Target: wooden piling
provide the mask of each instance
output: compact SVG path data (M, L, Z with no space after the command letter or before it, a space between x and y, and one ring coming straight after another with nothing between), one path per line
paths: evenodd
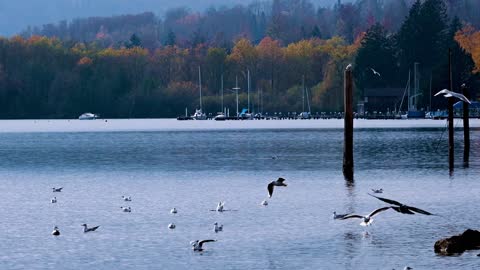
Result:
M470 167L469 166L469 162L470 142L470 136L469 115L469 105L467 102L463 102L463 116L464 136L464 147L463 166L466 168ZM464 83L462 86L462 94L469 99L468 90Z
M354 166L353 155L353 98L353 82L352 69L351 65L348 65L345 71L344 76L344 145L343 168L343 172L344 176L347 181L353 181L353 171Z
M454 101L455 101L453 97L449 97L448 100L448 127L449 141L448 139L449 145L449 170L451 174L454 170L454 119L453 115L454 113L453 109ZM450 91L455 91L453 90L452 71L452 52L450 48L449 51L449 55L448 59L449 65L449 85Z

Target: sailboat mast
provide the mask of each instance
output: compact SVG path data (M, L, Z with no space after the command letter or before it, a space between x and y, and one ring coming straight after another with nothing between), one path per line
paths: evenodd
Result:
M305 78L303 74L302 79L302 113L305 112Z
M249 114L250 112L250 94L249 96L250 90L250 72L247 68L247 109Z
M411 96L412 98L411 91L411 72L409 69L408 85L408 106L407 111L411 111L412 109L412 100Z
M311 114L311 110L310 103L309 99L310 100L308 92L308 89L305 88L306 96L307 101L308 113Z
M224 112L224 88L223 73L221 76L221 111Z
M238 86L238 78L236 75L236 87L234 89L236 92L236 114L238 118L239 115L239 104L238 95L238 91L240 88Z
M199 99L200 103L200 109L203 113L202 100L202 90L201 75L201 69L199 65L198 69L199 83L200 101Z

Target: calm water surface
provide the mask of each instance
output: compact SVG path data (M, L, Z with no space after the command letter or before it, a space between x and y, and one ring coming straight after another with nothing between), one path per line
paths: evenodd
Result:
M450 177L447 170L447 140L442 128L360 129L355 132L355 182L349 184L344 181L341 171L343 130L337 129L284 129L246 129L135 132L30 132L0 133L0 192L2 199L0 242L0 269L365 269L403 269L407 264L415 269L478 269L480 262L476 252L468 252L456 257L443 257L434 255L433 244L437 239L462 232L466 228L480 228L480 195L480 133L478 129L472 131L472 152L470 169L462 169L462 131L457 131L456 172ZM367 230L359 225L360 220L334 221L331 216L332 211L365 214L384 204L366 194L372 188L383 188L385 196L442 215L438 217L404 215L388 211L377 216L374 223ZM288 187L277 189L267 208L259 205L267 197L266 184L280 176L287 179ZM207 243L204 254L194 254L189 244L190 240L216 238L217 243ZM219 213L209 211L221 200L226 200L226 208L239 211ZM81 223L102 226L94 233L83 234ZM224 232L216 234L212 231L214 221L224 224ZM59 225L62 235L58 237L50 235L54 225ZM121 213L120 206L132 206L132 213ZM51 193L54 186L64 186L63 193ZM121 195L132 195L133 202L122 202ZM178 226L174 231L166 228L172 221ZM174 216L168 212L174 206L180 212ZM49 203L52 196L57 196L58 204Z

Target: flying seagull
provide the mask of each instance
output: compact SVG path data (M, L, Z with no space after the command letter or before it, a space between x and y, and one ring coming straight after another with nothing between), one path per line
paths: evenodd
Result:
M372 74L376 75L380 77L381 76L379 72L378 72L372 68L369 69L374 73Z
M64 187L56 188L54 187L52 188L53 192L61 192L63 188Z
M85 227L84 228L84 233L91 232L92 232L98 229L100 227L98 226L97 226L89 228L88 229L87 224L82 224L81 226Z
M54 226L54 230L52 231L52 235L57 236L61 235L60 234L60 232L57 226Z
M362 219L362 222L359 224L362 226L369 226L373 221L373 216L374 216L379 213L389 209L392 207L383 207L375 210L369 214L364 216L355 214L351 214L346 216L340 219L343 220L353 218L358 218Z
M462 94L451 91L447 89L444 89L433 95L436 96L443 94L445 98L455 97L461 100L470 104L471 104L470 100L467 98Z
M196 241L191 241L190 244L192 245L193 249L193 251L197 251L199 252L203 251L203 244L209 242L214 242L217 240L194 240Z
M417 208L405 205L399 202L392 200L380 197L375 196L371 194L369 194L369 195L378 199L389 204L395 205L397 206L392 206L391 208L396 211L403 214L415 214L414 212L426 215L433 215L433 214L424 210Z
M269 196L271 199L274 190L274 186L286 186L288 185L284 183L285 179L280 177L275 181L271 181L273 182L269 183L267 187Z
M337 214L334 210L333 215L333 219L342 219L351 214Z

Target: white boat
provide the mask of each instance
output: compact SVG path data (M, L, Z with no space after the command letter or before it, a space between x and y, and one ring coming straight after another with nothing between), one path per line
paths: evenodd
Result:
M196 120L206 120L207 118L206 114L201 111L203 110L199 109L196 109L195 113L192 116L193 119Z
M219 121L225 121L227 118L225 114L221 112L222 113L218 113L214 118L214 120Z
M94 120L98 118L98 115L91 113L85 113L81 115L80 115L78 119L81 120Z
M309 112L301 112L298 116L299 119L310 119L311 117L311 113Z

